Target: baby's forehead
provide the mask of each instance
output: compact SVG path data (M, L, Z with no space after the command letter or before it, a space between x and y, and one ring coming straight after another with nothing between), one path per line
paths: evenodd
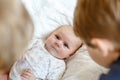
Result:
M63 38L70 42L70 44L77 44L81 43L81 41L79 37L78 37L74 34L73 27L69 26L62 26L64 27L60 27L58 31L58 34L62 35Z
M64 25L62 26L61 26L57 29L63 30L67 29L68 30L73 30L73 27L69 25Z
M69 34L74 34L73 28L69 26L70 27L66 26L61 26L63 27L59 27L56 31L56 32L68 35Z
M79 37L76 36L73 30L73 27L71 26L63 26L56 30L56 33L61 34L61 35L69 38L70 39L77 39L78 41Z

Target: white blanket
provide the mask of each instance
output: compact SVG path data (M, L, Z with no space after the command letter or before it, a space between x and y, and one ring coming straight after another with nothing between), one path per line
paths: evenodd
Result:
M29 12L32 17L35 27L35 37L42 37L46 32L48 33L50 32L59 26L63 24L72 24L73 13L74 7L76 3L76 0L24 0L22 1L26 4L25 5Z

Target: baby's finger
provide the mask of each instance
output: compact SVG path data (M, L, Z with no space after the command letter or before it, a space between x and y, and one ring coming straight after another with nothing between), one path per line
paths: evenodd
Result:
M22 75L30 76L32 73L33 72L29 69L27 69L23 71Z
M27 78L22 76L22 78L21 76L22 80L29 80Z
M28 69L25 71L29 74L33 74L32 70Z
M22 79L23 80L28 80L30 76L26 75L27 74L23 74L21 75Z

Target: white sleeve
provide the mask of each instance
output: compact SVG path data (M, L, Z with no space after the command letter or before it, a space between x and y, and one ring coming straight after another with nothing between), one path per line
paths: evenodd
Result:
M27 50L32 48L34 48L32 47L36 45L38 41L43 41L41 39L33 38L30 42L27 48Z
M16 62L18 62L17 60L12 67L12 69L10 71L9 76L10 80L22 80L20 74L22 70L22 68L18 66L20 66L20 64ZM21 66L23 66L22 64Z
M65 70L65 62L61 62L63 63L58 63L54 65L51 65L49 69L49 72L47 76L47 80L59 80L62 76Z

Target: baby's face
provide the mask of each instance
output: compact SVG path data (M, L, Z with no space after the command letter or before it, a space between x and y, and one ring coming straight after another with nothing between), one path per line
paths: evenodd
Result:
M73 31L73 28L71 27L62 27L58 29L51 34L47 39L45 43L45 48L54 56L60 59L62 59L67 58L77 50L82 43L80 39L77 37L75 35Z

